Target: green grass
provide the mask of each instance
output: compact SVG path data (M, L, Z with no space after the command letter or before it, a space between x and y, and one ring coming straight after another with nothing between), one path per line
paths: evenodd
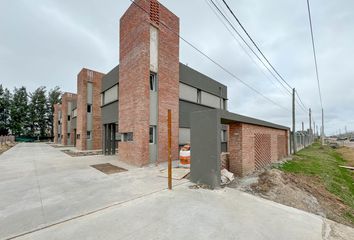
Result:
M316 143L300 151L295 155L294 159L283 164L278 169L288 172L313 176L318 176L328 191L339 197L342 201L354 211L354 189L353 178L354 174L350 170L338 167L341 165L345 165L346 161L336 150L325 146L322 149L319 143ZM354 223L354 216L352 213L348 213L344 216Z

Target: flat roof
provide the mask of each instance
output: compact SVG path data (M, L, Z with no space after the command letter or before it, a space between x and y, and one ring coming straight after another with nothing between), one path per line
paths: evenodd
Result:
M253 118L247 116L241 115L227 111L219 109L209 110L211 111L217 111L218 114L220 114L221 122L223 124L228 124L233 122L237 122L250 124L255 125L267 127L276 129L289 130L290 128L288 127L269 122Z

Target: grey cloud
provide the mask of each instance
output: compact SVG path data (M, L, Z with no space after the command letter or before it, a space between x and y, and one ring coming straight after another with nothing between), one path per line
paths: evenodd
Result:
M76 76L82 67L88 67L105 73L118 64L119 34L119 19L130 4L129 0L82 1L59 0L15 1L5 0L0 3L1 12L0 19L0 82L10 88L24 84L30 91L43 84L49 88L59 85L65 91L76 92ZM316 123L320 123L320 106L311 50L310 36L305 1L289 0L285 1L279 0L229 0L230 5L235 11L247 29L273 64L292 86L296 87L306 105L312 107ZM333 1L311 0L321 82L326 118L327 133L332 133L348 124L348 129L354 130L352 105L354 93L352 63L354 35L353 29L354 19L352 12L354 2L350 0ZM291 97L279 89L279 83L272 84L248 58L209 8L204 0L177 0L160 0L180 18L181 35L249 84L286 108L291 108ZM291 122L291 112L278 107L256 94L221 70L181 41L180 61L229 86L229 109L238 113L260 118L289 126ZM308 125L307 113L299 110L297 127L301 127L302 120Z

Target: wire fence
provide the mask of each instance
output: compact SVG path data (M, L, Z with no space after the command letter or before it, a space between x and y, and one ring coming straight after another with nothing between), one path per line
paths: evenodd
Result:
M296 132L295 138L295 142L296 150L297 151L301 150L310 145L312 145L317 137L318 136L313 135L312 133L303 131L304 132ZM293 153L294 153L293 134L294 133L291 133L290 144L290 152Z

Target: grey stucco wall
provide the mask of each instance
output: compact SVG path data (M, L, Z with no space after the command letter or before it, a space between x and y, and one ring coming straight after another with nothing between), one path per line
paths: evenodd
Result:
M114 68L102 78L101 92L103 92L107 90L115 85L119 82L119 65L118 65Z
M180 128L190 128L191 124L190 115L191 113L197 111L208 110L212 109L211 107L203 106L196 103L192 103L187 101L181 100L179 102L179 122Z
M191 113L191 175L190 180L195 183L200 184L205 184L211 186L212 188L216 188L220 187L221 176L220 163L220 159L221 147L220 143L221 139L220 133L221 129L220 118L219 112L211 110L212 111L200 111Z
M106 105L101 108L102 124L116 123L118 122L118 118L119 110L118 111L119 106L118 101L116 101L111 103L107 105Z
M77 128L77 117L75 117L71 119L72 128L75 129Z
M215 95L227 99L227 87L224 85L201 73L181 63L180 64L180 69L179 67L180 73L180 82L184 83ZM221 89L221 94L220 91L220 87Z

